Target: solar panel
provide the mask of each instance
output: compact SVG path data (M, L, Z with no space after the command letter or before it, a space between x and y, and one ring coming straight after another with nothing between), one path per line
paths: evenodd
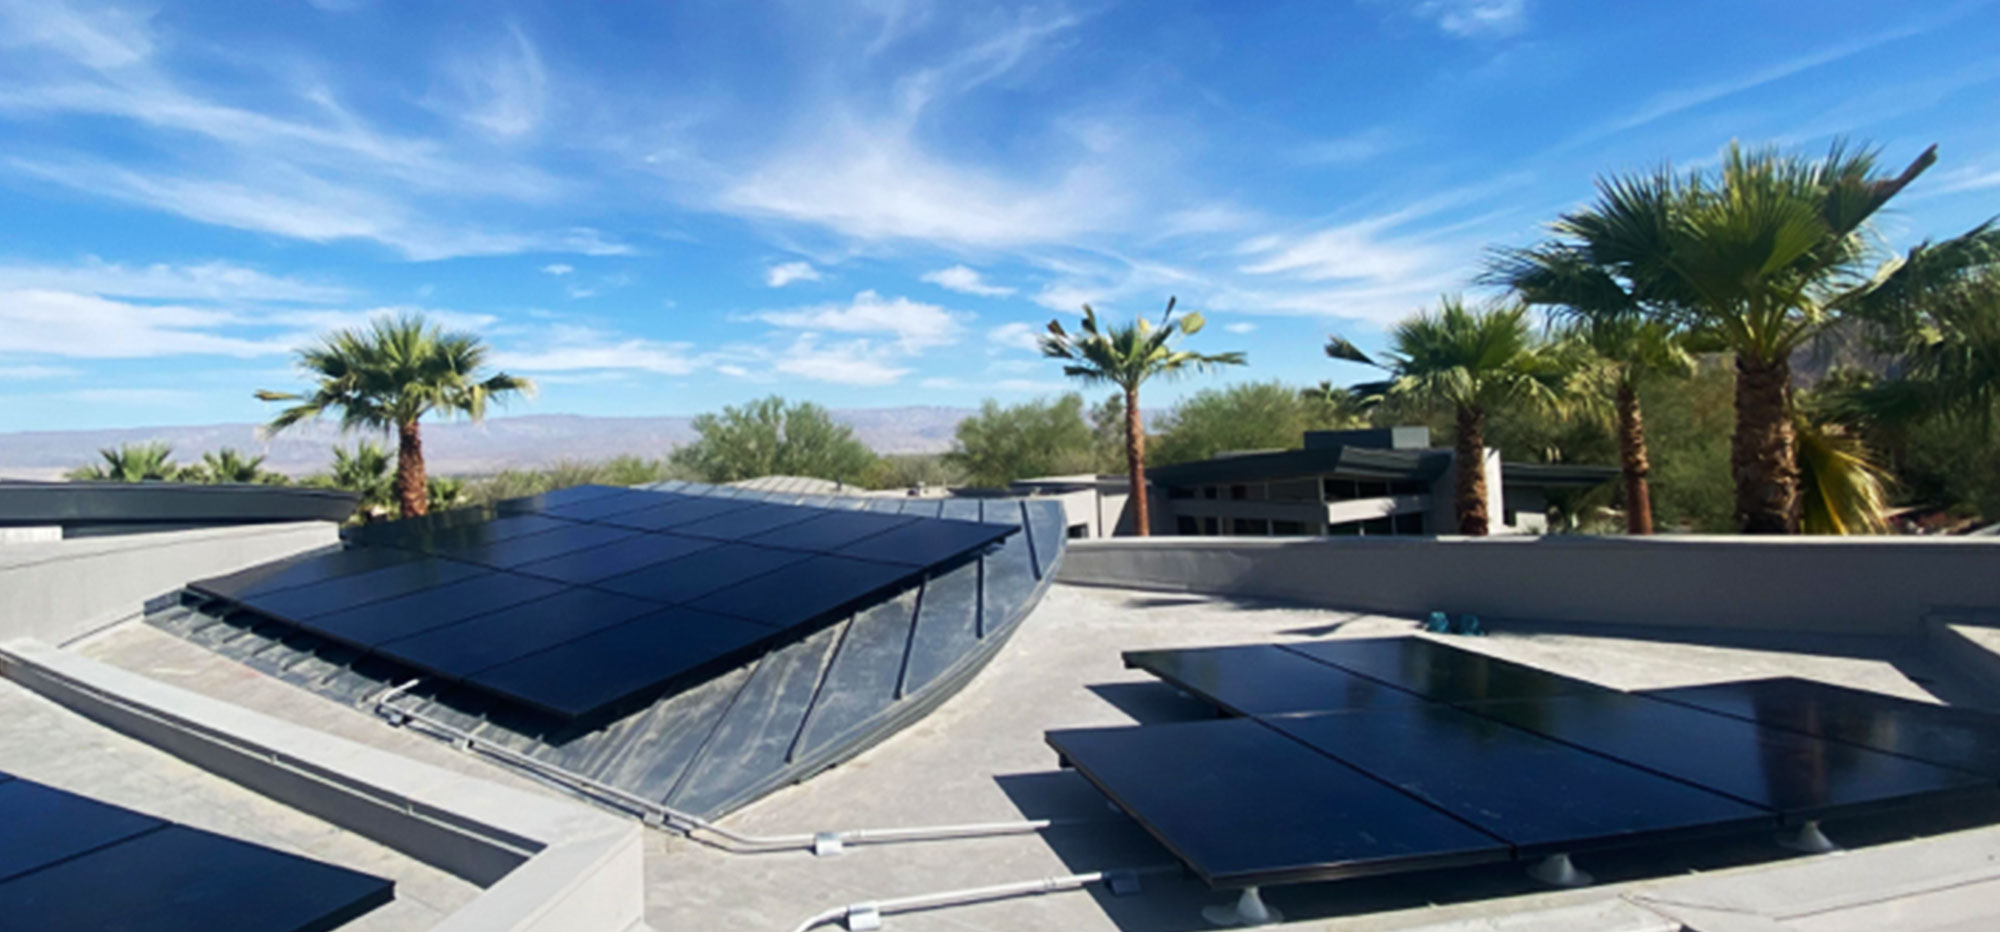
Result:
M1440 702L1453 703L1511 699L1531 699L1566 695L1616 692L1591 683L1553 674L1536 668L1414 637L1340 639L1286 643L1283 648Z
M554 714L576 717L650 691L687 676L734 661L745 650L771 637L768 627L685 608L668 608L562 644L536 655L489 668L469 677L471 684L521 699Z
M0 922L10 929L37 930L145 929L151 932L193 932L227 928L244 932L319 932L339 927L392 900L393 882L184 826L0 773Z
M449 625L381 643L375 646L376 653L452 678L464 678L480 670L532 654L658 609L657 603L580 587ZM592 675L588 669L570 671L579 677Z
M1799 820L1864 813L1906 805L1920 798L1991 792L1992 780L1858 747L1775 729L1681 705L1618 692L1477 703L1462 708L1527 730L1725 794Z
M594 487L565 490L435 518L392 523L349 536L350 548L301 567L287 564L196 585L239 604L393 663L505 696L523 706L562 716L583 715L853 610L900 590L1020 529L1014 526L781 504L689 485L679 492Z
M1049 731L1047 741L1066 761L1212 886L1236 887L1329 880L1409 870L1457 866L1507 860L1511 846L1250 718L1135 727Z
M1349 712L1265 717L1263 721L1312 747L1419 798L1515 846L1517 855L1531 856L1736 831L1754 825L1777 826L1772 812L1492 720L1437 704L1419 703Z
M1271 644L1176 650L1130 651L1123 655L1126 667L1146 670L1167 683L1205 699L1231 715L1249 715L1326 711L1393 706L1411 706L1425 701L1418 696L1330 666Z
M1866 747L1939 765L2000 778L2000 716L1978 710L1947 707L1790 677L1719 683L1649 691L1643 695L1704 709L1778 729Z

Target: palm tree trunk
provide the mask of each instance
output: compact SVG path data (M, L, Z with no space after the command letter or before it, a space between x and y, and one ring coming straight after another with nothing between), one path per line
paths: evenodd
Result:
M1627 529L1630 535L1651 535L1654 531L1654 526L1648 477L1650 469L1641 408L1635 384L1628 378L1620 381L1616 395L1618 430L1622 469L1626 495Z
M1795 534L1799 532L1798 499L1799 478L1789 400L1789 363L1783 358L1767 362L1740 353L1736 360L1735 427L1732 442L1731 469L1736 488L1736 515L1743 534Z
M1135 531L1137 536L1150 536L1150 519L1149 494L1145 476L1143 427L1139 409L1139 395L1136 387L1125 390L1126 438L1126 456L1135 512Z
M399 426L397 472L395 483L402 518L419 517L426 514L428 502L426 474L419 423L412 420Z
M1484 461L1484 411L1475 407L1466 406L1458 408L1455 447L1455 502L1460 534L1471 536L1486 536L1489 530Z

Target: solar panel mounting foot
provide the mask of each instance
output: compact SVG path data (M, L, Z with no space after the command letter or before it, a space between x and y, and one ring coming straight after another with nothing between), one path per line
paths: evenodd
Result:
M1799 826L1795 832L1781 835L1777 841L1781 846L1794 851L1812 854L1819 854L1839 851L1840 847L1830 840L1822 831L1818 820L1810 820Z
M1567 853L1558 853L1547 857L1528 868L1528 874L1535 879L1551 886L1568 888L1587 886L1593 883L1594 879L1587 873L1576 868Z
M814 835L812 845L812 851L814 855L823 857L841 854L844 850L844 840L839 832L821 832Z
M875 903L861 903L849 907L844 922L849 932L861 932L880 929L882 925L882 916Z
M1209 906L1202 910L1203 917L1213 925L1228 927L1243 927L1267 925L1283 922L1283 915L1263 902L1259 888L1252 885L1242 890L1235 904L1227 906Z
M1105 879L1106 885L1114 895L1121 896L1135 895L1143 891L1139 875L1135 870L1118 870L1105 873Z

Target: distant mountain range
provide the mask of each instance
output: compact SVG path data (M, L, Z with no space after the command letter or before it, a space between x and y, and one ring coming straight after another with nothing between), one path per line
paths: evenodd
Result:
M570 415L530 415L489 419L480 425L443 421L425 423L425 456L432 472L440 474L482 474L512 467L533 467L564 459L595 460L626 454L655 458L694 438L690 417L623 418ZM98 449L129 443L164 441L172 445L178 462L196 462L202 452L229 446L268 457L265 467L298 476L326 469L332 444L353 442L355 437L342 437L332 423L296 427L267 442L257 437L257 424L236 424L0 433L0 478L54 479L69 469L96 461ZM916 406L833 411L836 418L853 427L859 439L880 453L938 453L950 448L957 423L974 411L961 408Z

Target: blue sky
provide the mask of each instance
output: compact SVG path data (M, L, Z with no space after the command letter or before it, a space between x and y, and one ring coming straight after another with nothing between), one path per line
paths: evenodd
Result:
M1879 224L1886 246L1955 233L2000 211L2000 12L1993 3L1448 0L1207 3L1166 0L1015 5L914 0L628 3L393 3L386 0L152 4L0 0L0 430L241 421L269 416L251 390L297 386L287 352L318 331L409 308L487 335L501 364L544 386L518 413L689 414L774 392L843 407L1019 400L1064 389L1057 371L1032 353L1032 336L1055 312L1156 313L1170 293L1210 316L1204 347L1247 351L1250 368L1158 388L1148 406L1223 380L1359 378L1319 353L1329 331L1379 347L1384 326L1469 281L1489 244L1528 244L1558 211L1588 199L1595 174L1708 162L1731 138L1817 150L1838 134L1879 144L1896 167L1933 142L1943 159Z

